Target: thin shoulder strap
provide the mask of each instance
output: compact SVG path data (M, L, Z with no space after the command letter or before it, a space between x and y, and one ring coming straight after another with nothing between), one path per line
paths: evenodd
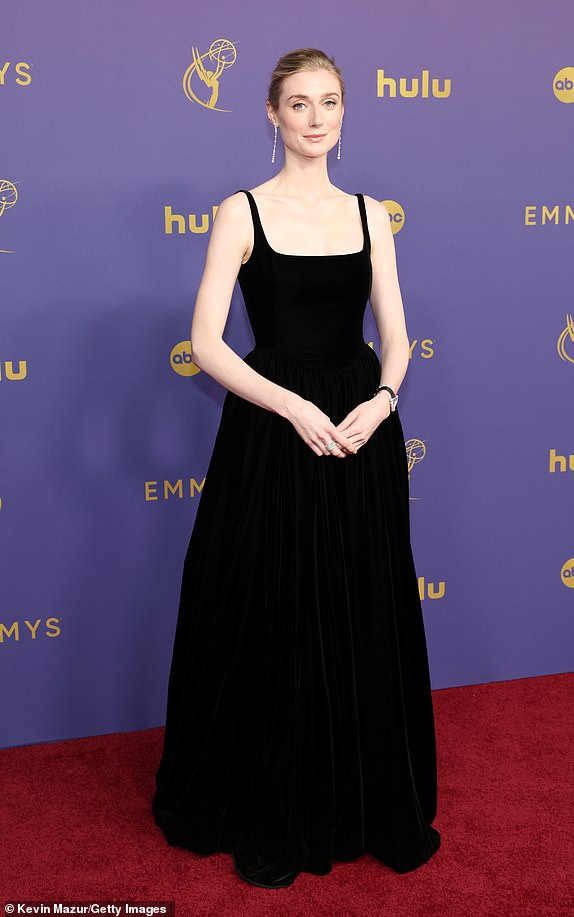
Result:
M257 206L254 198L250 191L246 189L238 189L247 196L251 212L254 227L255 239L259 238L265 241L265 237L259 214Z
M371 251L371 243L369 231L368 226L366 210L363 194L357 193L356 195L358 199L359 208L360 212L363 230L365 242L369 252Z

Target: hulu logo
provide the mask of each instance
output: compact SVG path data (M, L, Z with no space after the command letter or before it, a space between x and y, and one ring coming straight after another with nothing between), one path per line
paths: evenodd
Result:
M574 453L567 456L557 454L556 449L551 449L549 455L549 473L562 472L566 472L567 470L574 471Z

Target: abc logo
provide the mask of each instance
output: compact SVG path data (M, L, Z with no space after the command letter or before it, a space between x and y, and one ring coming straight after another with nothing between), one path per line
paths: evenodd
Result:
M173 370L179 375L190 377L200 372L200 368L194 363L192 357L191 343L188 339L187 341L182 341L175 345L172 350L170 356L170 363Z
M390 200L381 201L389 213L390 223L393 234L396 234L403 228L405 220L405 215L403 207L398 202Z
M574 557L568 560L563 566L561 572L561 577L563 584L569 588L574 589Z
M553 90L556 98L560 101L569 104L574 103L574 67L565 67L556 73L553 83Z

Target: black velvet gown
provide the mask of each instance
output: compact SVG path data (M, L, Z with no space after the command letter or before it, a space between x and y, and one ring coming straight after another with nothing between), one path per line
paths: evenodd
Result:
M301 871L322 875L331 871L333 860L349 861L367 852L400 874L420 867L440 848L440 833L430 825L436 815L436 745L425 632L410 542L407 461L399 411L391 413L355 456L316 456L286 419L228 391L185 560L168 691L165 740L151 809L168 842L202 854L230 852L240 877L265 887L288 886ZM370 242L363 196L356 196L364 233L364 248L352 254L319 256L285 255L270 249L253 196L247 190L254 226L254 249L238 275L256 345L243 359L259 373L315 403L338 425L353 407L372 396L381 379L380 359L363 338L363 320L371 283Z

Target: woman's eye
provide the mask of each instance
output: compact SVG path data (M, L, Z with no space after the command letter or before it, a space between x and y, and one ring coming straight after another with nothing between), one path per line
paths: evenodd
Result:
M292 105L294 110L302 110L305 106L305 102L297 102ZM331 109L336 106L337 102L334 100L326 100L323 104L327 106Z

